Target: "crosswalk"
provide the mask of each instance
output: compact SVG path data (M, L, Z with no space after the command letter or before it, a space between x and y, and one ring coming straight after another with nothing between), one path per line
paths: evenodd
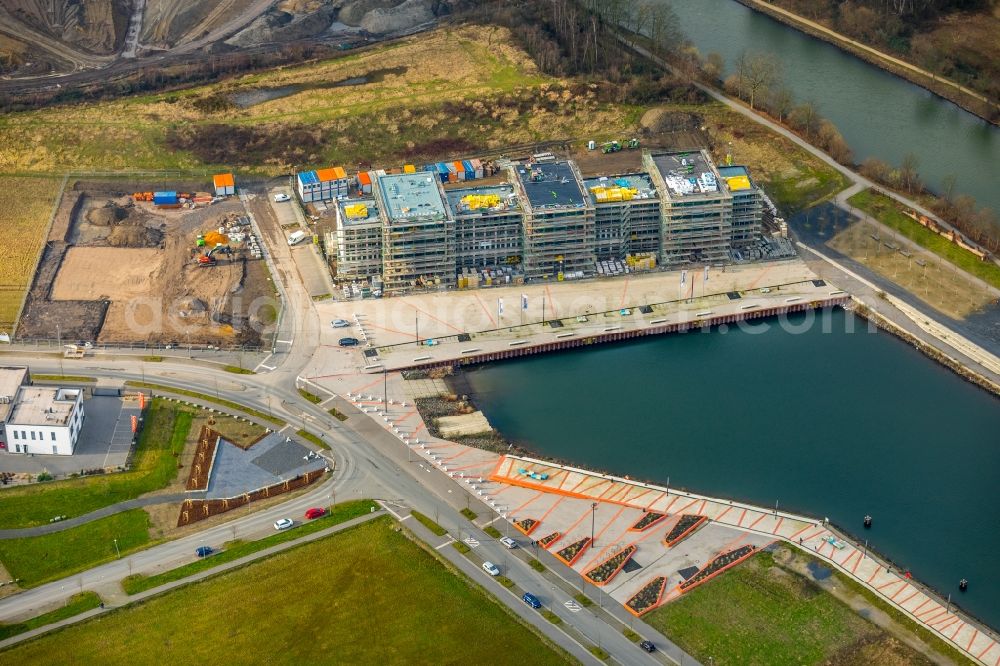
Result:
M474 549L480 545L480 542L476 539L472 537L468 537L463 540L469 547Z
M580 611L582 607L577 603L573 600L569 600L564 602L564 606L570 611L575 613Z

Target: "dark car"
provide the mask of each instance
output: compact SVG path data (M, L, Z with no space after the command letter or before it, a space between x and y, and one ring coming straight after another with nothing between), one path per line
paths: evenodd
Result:
M653 653L657 650L656 646L651 642L647 640L644 640L639 643L639 647L640 647L644 650L649 653Z
M541 608L541 603L539 599L534 595L526 592L522 597L523 601L530 606L535 609Z
M203 558L211 555L214 551L212 547L208 546L201 546L196 549L196 554L199 558Z
M340 338L338 345L342 347L351 347L359 345L359 340L355 338L351 337Z

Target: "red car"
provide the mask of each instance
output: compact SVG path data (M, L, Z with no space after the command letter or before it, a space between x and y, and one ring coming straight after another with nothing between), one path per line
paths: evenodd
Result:
M308 509L305 513L305 519L315 519L321 517L326 514L326 510L318 507Z

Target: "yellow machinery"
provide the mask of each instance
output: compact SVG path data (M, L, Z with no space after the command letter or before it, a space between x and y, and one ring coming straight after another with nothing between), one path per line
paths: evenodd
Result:
M488 195L467 195L462 197L461 203L470 210L476 210L484 208L492 208L498 206L500 202L500 196L493 194Z
M597 202L602 203L607 202L630 201L638 194L638 190L631 188L615 186L597 186L591 188Z
M344 211L346 216L353 219L360 218L366 218L368 215L368 209L366 205L358 203L359 204L348 204L344 206Z

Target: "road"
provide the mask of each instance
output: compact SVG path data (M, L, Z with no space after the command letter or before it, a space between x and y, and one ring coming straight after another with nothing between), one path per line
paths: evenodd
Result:
M459 511L472 501L474 511L485 517L492 510L477 500L466 500L466 489L442 472L408 460L408 450L391 433L344 401L337 400L338 409L352 416L347 423L336 420L326 410L330 396L319 405L307 402L297 392L301 374L314 364L313 357L319 345L319 319L312 300L302 286L297 264L263 192L243 198L260 229L286 304L276 350L256 375L228 375L203 362L166 356L162 362L146 363L140 357L123 355L85 359L65 368L68 362L49 355L5 353L4 363L31 365L34 372L116 377L196 390L282 417L291 429L304 428L319 434L331 445L337 472L317 487L289 501L176 540L167 542L62 580L43 585L0 600L0 622L26 617L79 591L107 589L129 573L152 574L194 560L194 550L201 545L218 546L235 538L250 539L273 533L273 523L278 517L299 517L311 506L364 497L379 499L406 510L413 508L437 519L450 533L468 533L472 528ZM551 579L512 557L494 540L477 531L483 554L510 565L507 573L521 588L537 591L539 598L577 632L604 646L619 664L649 664L650 657L622 636L620 626L607 625L603 616L588 611L573 613L562 604L571 596ZM657 652L659 663L697 663L652 629L641 626L640 633L682 657L675 662ZM564 632L535 613L531 622L558 644L566 646ZM460 568L482 582L483 571L465 561ZM523 610L502 589L490 588L509 606ZM595 660L578 646L570 651L590 664ZM315 261L307 252L299 255L305 261Z

